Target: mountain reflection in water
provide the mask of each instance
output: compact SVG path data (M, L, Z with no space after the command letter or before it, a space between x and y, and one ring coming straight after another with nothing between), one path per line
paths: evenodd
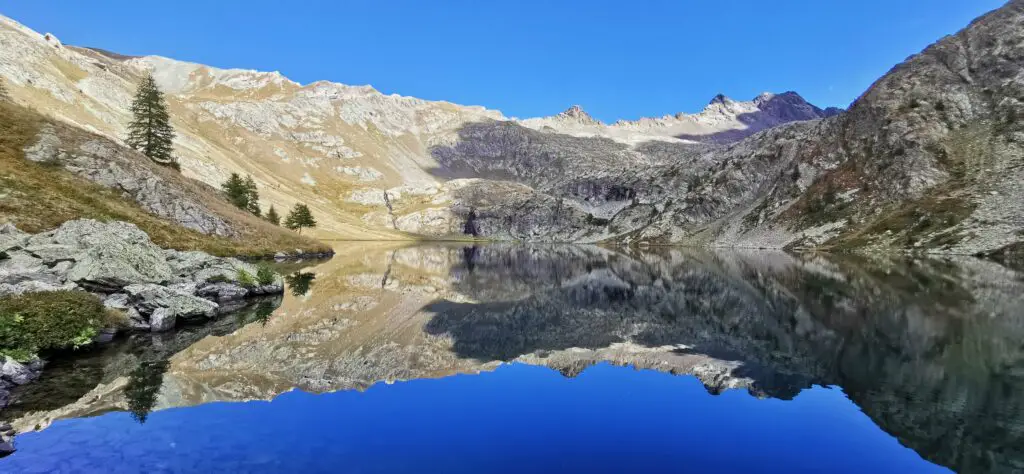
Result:
M623 251L584 246L432 245L399 248L383 244L339 244L335 259L287 267L289 290L281 301L264 302L206 326L187 328L170 335L135 335L121 342L51 364L40 382L26 386L1 416L19 430L19 452L0 462L0 472L56 449L64 423L46 429L53 421L123 411L147 423L189 412L160 410L224 401L271 400L293 389L314 393L367 389L377 383L489 372L508 361L554 369L571 378L599 362L695 377L711 395L742 388L754 396L730 404L779 417L782 404L846 395L876 426L928 461L962 472L1015 472L1024 467L1024 278L996 264L972 259L932 260L842 258L758 252L707 253L690 250ZM606 376L644 391L647 385L628 376ZM502 369L477 383L501 385ZM121 415L107 415L93 420L101 425ZM287 406L292 394L267 406ZM701 405L691 395L678 403ZM377 395L396 388L374 387ZM522 397L555 395L523 392Z

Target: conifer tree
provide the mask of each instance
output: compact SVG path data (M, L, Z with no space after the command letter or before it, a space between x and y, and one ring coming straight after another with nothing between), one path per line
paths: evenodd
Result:
M246 186L246 182L236 173L232 173L227 181L221 185L221 187L229 201L238 208L248 210L248 202L249 194Z
M269 222L275 225L280 225L280 218L273 205L271 204L264 218Z
M170 120L163 94L158 87L152 75L148 75L141 81L130 109L134 117L128 127L128 136L125 142L132 148L141 152L157 163L163 165L177 167L177 163L172 155L173 149L172 143L175 135Z
M244 191L246 198L246 205L244 208L254 215L259 216L262 214L259 205L259 197L256 184L251 175L248 174L244 182Z
M301 228L311 228L316 227L316 222L309 209L305 204L297 203L285 220L285 226L289 229L295 230L301 232Z

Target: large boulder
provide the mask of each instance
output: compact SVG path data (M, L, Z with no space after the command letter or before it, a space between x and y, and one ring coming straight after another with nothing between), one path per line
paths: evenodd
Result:
M9 357L5 357L0 368L0 376L4 380L17 385L23 385L33 380L38 377L41 364L30 363L24 364Z
M172 278L172 272L160 248L151 242L147 234L131 224L121 222L103 223L91 220L69 221L46 237L53 243L83 249L74 265L68 272L68 279L83 286L100 289L116 289L133 284L169 282ZM36 243L38 235L29 240L32 245Z
M149 319L150 329L153 332L161 332L168 331L174 328L177 321L176 316L167 308L157 308L152 314Z
M30 235L19 230L12 223L6 223L0 226L0 254L16 249L21 248L27 241Z
M167 308L177 317L214 316L218 307L216 303L195 296L184 291L154 284L137 284L128 286L123 289L128 295L129 304L143 314L150 314L158 308Z
M201 270L217 265L221 259L199 251L180 251L168 249L163 251L168 264L171 268L172 272L176 277L183 278L187 278L197 273Z
M0 259L0 276L33 273L43 272L46 268L42 260L26 252L20 251L12 251L5 254L6 258Z

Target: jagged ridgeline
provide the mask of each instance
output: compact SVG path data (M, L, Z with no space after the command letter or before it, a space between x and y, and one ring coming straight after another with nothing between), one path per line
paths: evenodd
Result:
M217 187L233 173L253 176L265 205L285 210L305 202L318 220L317 234L340 238L452 237L643 244L701 244L779 248L901 249L971 254L1021 255L1024 218L1021 189L1024 98L1020 57L1024 52L1024 2L1014 0L895 67L845 110L816 108L795 93L763 94L747 102L716 96L702 112L603 124L576 105L555 116L519 120L483 108L381 94L372 88L321 82L302 85L275 73L221 69L154 56L130 57L99 50L64 45L51 35L40 35L8 19L0 20L0 36L9 47L0 52L0 67L15 100L112 138L124 137L130 118L125 108L141 78L151 75L165 95L176 137L175 150L184 175Z

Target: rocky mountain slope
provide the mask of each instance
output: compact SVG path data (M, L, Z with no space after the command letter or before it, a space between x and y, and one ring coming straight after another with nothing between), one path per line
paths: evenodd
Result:
M272 255L278 253L321 253L331 251L326 245L264 221L231 205L218 190L154 163L140 154L114 141L46 117L20 106L0 101L0 223L12 224L23 230L34 233L51 230L70 220L82 218L125 221L137 225L162 246L182 250L201 250L220 255Z
M180 137L176 145L186 174L214 185L233 170L254 174L267 201L284 208L299 200L310 202L324 223L322 233L344 238L448 237L469 235L497 239L766 247L878 248L977 254L1021 255L1024 224L1022 180L1024 131L1018 118L1024 111L1024 1L1014 0L892 69L846 111L818 109L793 93L764 94L747 103L716 96L703 112L605 125L575 106L553 117L517 120L491 110L382 94L371 88L320 82L301 86L276 73L219 69L157 57L132 58L60 44L53 36L37 34L9 20L0 21L0 73L7 78L16 100L114 138L122 136L132 84L149 71L168 92Z
M818 118L826 114L795 94L763 95L751 102L738 102L718 96L702 113L604 125L576 106L553 117L522 120L508 119L497 111L380 93L368 86L350 86L327 82L300 85L276 73L221 69L159 57L128 57L104 51L64 45L52 34L38 34L8 18L0 18L0 70L15 100L87 130L117 140L124 137L131 95L141 75L151 72L168 95L178 139L175 144L185 175L216 186L232 172L251 173L259 184L265 206L273 202L280 210L302 200L311 204L325 235L344 238L404 238L407 232L433 236L462 232L463 224L451 209L463 207L454 194L471 183L450 180L454 177L481 177L446 168L434 157L433 149L458 143L464 126L497 123L517 124L557 140L562 134L584 139L602 137L590 147L601 148L606 140L627 151L619 157L630 161L636 155L631 146L653 140L674 143L730 140L788 121ZM490 191L506 189L508 183L485 183Z

